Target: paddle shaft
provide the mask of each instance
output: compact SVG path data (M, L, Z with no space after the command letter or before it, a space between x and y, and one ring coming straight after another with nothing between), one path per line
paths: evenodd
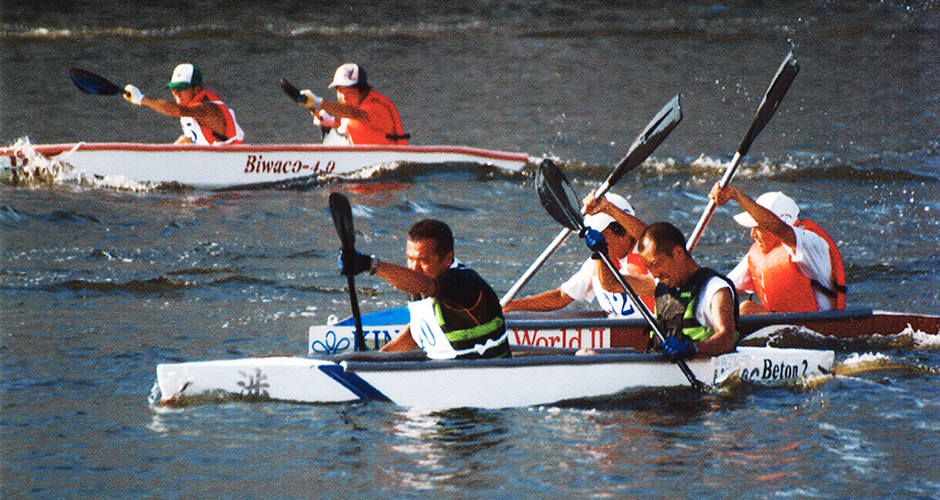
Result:
M752 121L733 158L719 182L721 189L727 188L743 156L747 154L753 142L773 116L799 70L799 66L791 52L784 59L765 93ZM693 251L705 228L717 207L715 200L710 200L698 223L687 241L687 251Z
M305 97L301 94L299 90L285 79L281 79L280 86L285 93L289 97L294 101L301 104L305 101ZM320 126L321 138L322 143L326 136L330 131L330 127ZM316 110L311 112L316 113Z
M609 256L606 252L597 252L601 259L614 276L638 309L651 328L654 333L661 342L664 342L665 337L658 322L644 302L640 298L630 286L614 265ZM708 390L708 386L696 378L694 374L683 359L675 359L675 362L694 388L701 390Z
M689 238L687 245L687 250L691 252L694 248L699 240L704 230L714 213L717 207L715 200L710 199L700 219ZM734 174L743 156L740 152L736 152L729 166L728 166L719 182L720 188L723 189L729 185Z
M564 227L543 252L509 290L500 301L501 306L508 304L531 279L534 275L541 267L565 241L573 231ZM595 192L595 197L601 197L610 189L609 179L604 181L601 185ZM586 209L582 206L582 215Z
M352 314L354 320L355 332L355 344L354 349L357 351L365 351L364 333L363 330L361 316L355 286L355 280L353 275L347 275L347 282L349 290Z
M540 165L536 180L540 200L550 215L558 222L572 232L577 231L583 234L584 225L583 218L573 204L575 195L570 183L564 175L553 162L546 160ZM596 252L640 311L642 315L661 342L665 339L660 326L647 306L642 301L612 262L605 248L605 252ZM674 359L692 386L698 389L707 389L708 386L697 380L683 359Z
M676 95L667 105L662 108L633 143L628 153L611 173L598 187L595 191L595 198L603 197L612 185L616 184L621 177L641 164L669 134L681 120L681 108L679 102L680 96ZM542 253L500 300L500 306L506 306L531 279L541 267L561 245L571 233L570 229L564 228L560 232ZM582 215L585 210L582 206Z

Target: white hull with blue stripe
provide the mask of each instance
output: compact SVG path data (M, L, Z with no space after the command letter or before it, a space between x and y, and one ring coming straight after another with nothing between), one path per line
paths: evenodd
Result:
M519 407L606 396L635 388L689 386L688 380L675 364L656 354L639 353L628 349L602 350L592 355L577 356L572 349L517 349L515 358L488 360L428 360L415 353L370 353L352 354L331 359L308 357L273 357L166 364L158 365L157 372L161 403L170 405L213 400L238 399L275 400L308 403L332 403L364 399L386 400L402 406L441 409L461 407L496 408ZM737 352L712 358L694 359L687 363L697 379L710 385L719 385L732 375L747 382L774 385L792 383L830 372L834 359L833 351L755 347L741 347Z

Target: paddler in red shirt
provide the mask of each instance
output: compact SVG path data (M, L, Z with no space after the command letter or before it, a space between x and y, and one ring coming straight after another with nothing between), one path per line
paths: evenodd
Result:
M184 132L173 144L193 144L212 145L243 144L244 133L235 118L234 112L224 104L218 96L203 87L203 79L201 70L192 64L179 64L174 70L171 81L164 86L173 93L174 101L146 98L135 85L126 85L124 99L133 104L149 108L167 116L179 117Z
M410 134L404 133L398 112L391 100L376 91L368 84L365 70L357 64L347 63L337 68L332 82L328 87L336 89L338 102L327 101L306 89L299 92L307 98L302 105L313 112L315 121L319 126L336 128L340 133L345 135L351 145L407 145Z

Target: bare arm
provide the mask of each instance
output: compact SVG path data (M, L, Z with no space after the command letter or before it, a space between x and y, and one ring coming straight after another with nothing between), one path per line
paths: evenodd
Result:
M730 289L723 288L712 296L710 304L712 316L715 320L713 327L715 333L709 338L696 343L698 353L704 356L714 356L730 352L734 349L735 335L734 308L733 299Z
M438 292L438 284L437 280L417 271L415 271L399 265L388 263L384 261L380 261L376 267L376 275L386 280L389 284L402 291L407 293L416 294L426 297L436 296Z
M320 109L324 109L332 115L341 118L348 118L356 120L365 120L368 118L368 114L361 109L342 103L331 101L325 101L321 104Z
M595 272L602 287L605 291L613 293L626 293L624 289L619 282L616 277L602 260L595 260Z
M636 217L627 213L615 206L608 200L604 196L600 199L595 198L595 192L593 189L582 201L585 207L585 213L591 215L603 212L610 216L627 230L628 234L636 240L639 240L647 225Z
M724 205L729 200L734 200L756 221L759 226L773 234L791 249L796 247L796 237L793 228L778 217L770 210L758 204L752 199L733 186L727 186L723 191L716 182L708 196L719 205Z
M304 102L300 103L302 106L316 113L320 109L325 110L333 116L339 118L348 118L358 120L365 120L369 117L365 111L353 106L334 101L328 101L324 99L319 106L316 106L314 100L309 98L309 94Z
M201 125L209 128L214 132L221 136L225 137L226 127L226 121L221 108L216 104L204 102L190 107L185 107L180 105L173 101L143 97L141 100L141 105L167 116L174 117L192 117Z
M410 325L401 331L398 336L381 348L381 351L385 352L394 351L407 351L420 349L420 347L414 339L410 332Z
M508 303L503 309L503 313L514 311L551 311L563 308L574 300L560 289L555 289L524 298L514 300Z
M655 279L650 275L641 276L631 275L621 275L634 292L639 296L654 296L656 285Z

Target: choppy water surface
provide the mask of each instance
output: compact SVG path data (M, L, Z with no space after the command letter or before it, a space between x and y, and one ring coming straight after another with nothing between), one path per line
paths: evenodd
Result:
M2 496L13 498L292 498L555 497L682 498L937 498L940 490L933 465L940 450L936 334L894 350L872 343L889 361L882 370L850 371L816 385L779 389L737 387L706 396L683 389L635 392L571 407L431 412L378 403L336 405L230 404L163 409L148 403L156 363L303 352L307 325L349 313L345 280L336 274L336 240L325 200L333 190L352 199L359 247L386 259L403 261L404 231L418 218L432 215L453 225L458 253L503 293L560 230L538 204L529 169L519 175L444 164L433 168L401 166L356 179L326 179L303 189L214 193L187 189L138 192L65 183L0 188L0 231ZM639 3L474 2L451 6L436 3L234 3L206 18L202 1L182 7L107 2L89 10L65 3L13 3L0 12L0 140L5 146L27 136L32 143L95 141L169 142L179 134L174 121L116 99L83 95L68 82L67 68L77 66L138 86L148 95L169 97L162 87L174 64L187 60L201 65L209 85L236 110L250 142L304 142L315 137L307 115L287 100L276 84L281 77L324 94L334 67L350 60L367 66L373 85L394 99L415 144L455 144L556 156L580 193L602 181L655 111L681 92L684 120L648 162L616 185L646 221L669 220L689 234L705 206L705 195L738 145L773 73L792 44L802 68L784 102L739 169L735 184L752 194L783 189L841 244L850 286L849 306L932 314L940 311L940 145L937 141L940 17L932 3ZM728 271L750 243L729 209L718 210L695 251L700 263ZM556 287L587 254L573 239L559 251L523 292ZM403 296L374 278L357 279L364 312L403 304ZM854 353L840 352L838 363L851 367Z

